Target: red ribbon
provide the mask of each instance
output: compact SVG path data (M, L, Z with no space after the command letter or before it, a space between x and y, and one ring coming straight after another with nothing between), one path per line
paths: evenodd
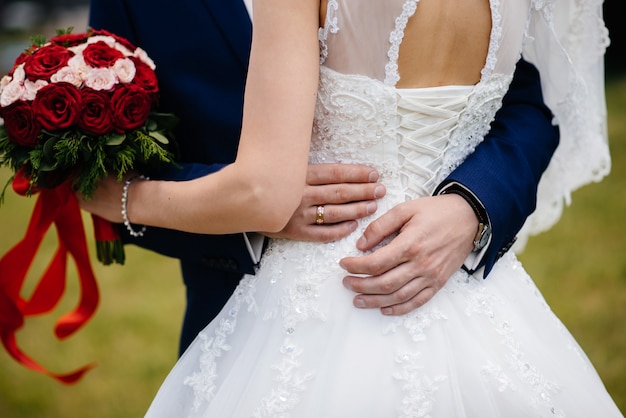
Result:
M78 202L68 183L52 189L41 189L26 233L23 239L4 255L0 261L0 338L5 348L12 357L24 366L52 377L60 382L68 384L77 382L94 365L90 364L67 374L52 373L27 356L17 345L15 334L24 324L24 318L50 312L59 302L65 290L67 270L67 255L71 255L77 267L81 289L79 304L75 309L62 316L56 323L55 334L59 339L67 338L83 326L93 315L98 305L99 295L96 279L90 263L85 234ZM44 237L51 225L55 223L58 240L58 249L29 299L23 298L20 294L28 271ZM18 172L13 183L14 190L22 195L28 191L28 180L24 178L23 173Z

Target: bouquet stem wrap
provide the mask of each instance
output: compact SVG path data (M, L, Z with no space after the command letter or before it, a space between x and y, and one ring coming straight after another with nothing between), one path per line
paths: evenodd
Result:
M81 290L78 306L73 310L63 315L56 323L55 334L57 338L62 339L69 337L84 325L93 315L99 302L99 292L95 276L90 263L84 228L77 199L67 182L55 188L40 190L25 237L0 259L0 338L8 353L17 361L24 366L47 375L63 383L69 384L77 381L94 365L86 365L72 372L64 374L52 373L31 358L18 347L15 334L24 324L25 318L50 312L56 307L65 290L66 283L68 254L73 258L78 271ZM56 227L58 242L57 250L29 299L22 297L21 292L28 271L43 239L53 223ZM18 173L13 182L14 190L19 194L25 195L29 187L28 180Z
M102 218L92 214L92 218L96 243L96 247L97 257L100 262L105 265L109 265L115 263L123 265L125 261L125 254L124 249L117 226Z

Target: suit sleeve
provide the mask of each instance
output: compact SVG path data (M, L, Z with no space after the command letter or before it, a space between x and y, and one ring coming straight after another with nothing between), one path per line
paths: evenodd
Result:
M243 234L217 235L196 234L160 228L149 228L143 237L132 237L121 224L120 229L123 241L127 244L133 244L152 251L171 257L198 264L205 265L209 268L233 272L254 274L254 263L249 251ZM90 4L89 25L96 29L105 29L122 37L139 46L138 36L132 23L131 12L125 0L91 0ZM172 165L166 166L157 172L147 173L151 178L178 181L188 180L206 175L221 169L225 164L213 164L183 163L177 167Z
M535 210L537 190L539 181L559 143L559 129L552 124L553 115L544 103L541 89L539 73L535 67L522 59L518 64L509 90L504 98L502 107L498 112L489 133L472 154L438 186L435 194L448 183L457 182L465 186L475 194L487 211L492 227L492 240L479 266L485 266L484 275L486 277L495 263L512 245L527 217Z

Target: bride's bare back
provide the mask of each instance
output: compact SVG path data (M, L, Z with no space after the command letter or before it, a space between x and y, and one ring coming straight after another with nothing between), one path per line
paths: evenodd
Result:
M404 88L449 85L472 85L477 83L487 55L491 26L491 16L489 0L420 0L417 5L415 13L408 21L400 48L398 60L400 79L396 86ZM320 21L325 23L328 4L328 0L322 0L320 7Z

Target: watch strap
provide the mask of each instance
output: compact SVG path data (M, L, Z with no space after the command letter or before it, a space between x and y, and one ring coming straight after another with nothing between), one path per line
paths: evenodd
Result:
M490 232L490 221L485 207L475 195L475 194L461 184L452 181L442 188L439 193L440 195L447 194L455 194L460 196L466 200L474 212L479 222L477 233L474 239L474 247L473 251L478 251L485 245L481 245L482 241L483 235Z

